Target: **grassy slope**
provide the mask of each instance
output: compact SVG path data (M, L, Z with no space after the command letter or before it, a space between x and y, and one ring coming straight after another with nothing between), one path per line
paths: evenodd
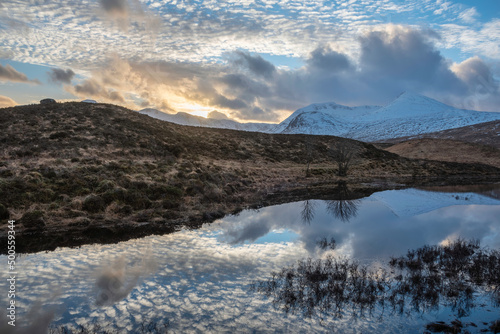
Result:
M432 138L437 139L457 140L463 142L473 143L490 146L500 149L500 136L498 135L500 132L500 121L492 121L463 127L435 132L415 136L401 137L382 141L380 142L394 143L398 143L414 139Z
M0 109L0 239L5 242L6 224L7 218L16 220L18 235L18 252L50 249L60 245L76 245L96 241L107 242L155 233L165 233L183 225L196 225L250 205L282 201L283 197L276 194L295 194L295 198L317 195L319 188L329 187L341 180L353 184L370 183L372 187L394 183L422 183L433 177L449 183L499 179L499 169L478 164L468 165L407 159L360 142L350 141L360 152L347 178L335 177L336 166L328 156L328 146L335 142L348 140L329 136L277 135L181 126L157 120L117 106L101 104L66 103L51 105L35 105ZM311 143L311 175L305 178L305 167L307 163L306 141Z
M500 169L500 149L490 146L474 143L468 143L456 140L440 139L424 138L405 141L394 145L387 148L387 151L409 158L416 159L424 159L456 162L469 163L482 163L494 166Z

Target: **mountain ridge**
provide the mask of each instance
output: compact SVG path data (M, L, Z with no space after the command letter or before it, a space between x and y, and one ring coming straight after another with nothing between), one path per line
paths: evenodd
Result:
M183 112L179 112L175 114L169 114L153 108L148 108L137 111L140 113L157 119L183 125L214 128L229 129L243 131L248 131L268 133L276 124L262 123L241 123L230 119L214 118L206 118L201 116L197 116Z
M386 106L345 106L334 102L314 103L296 110L288 117L278 124L262 123L241 123L227 119L209 119L184 113L168 114L152 109L138 111L152 117L179 124L186 125L230 129L268 133L330 135L370 142L393 139L392 138L412 136L458 128L493 121L500 120L500 112L485 112L455 108L432 98L411 92L404 92Z

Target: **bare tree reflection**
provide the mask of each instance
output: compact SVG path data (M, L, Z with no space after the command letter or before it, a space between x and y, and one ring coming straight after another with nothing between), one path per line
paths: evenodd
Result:
M336 241L332 236L329 241L327 237L325 237L317 241L317 245L320 249L325 250L334 250L336 246Z
M492 298L494 307L500 307L500 251L480 248L478 242L459 240L446 246L426 246L416 250L410 250L406 256L390 259L389 269L381 268L374 271L353 261L330 257L316 260L308 259L300 261L297 265L283 268L279 273L272 273L271 279L254 284L254 289L271 298L274 304L286 312L301 312L308 317L318 313L341 318L348 312L355 316L373 315L376 310L383 316L386 309L400 314L421 313L439 309L440 305L450 307L457 317L467 316L472 308L476 306L475 299L481 293L488 293Z
M359 203L359 200L355 199L352 193L345 182L339 182L336 188L337 200L332 200L326 201L327 208L328 212L337 218L344 222L348 222L352 218L353 218L357 215Z
M316 204L311 200L307 200L303 202L303 208L301 212L301 217L303 222L309 224L310 224L313 219L315 214L314 212Z

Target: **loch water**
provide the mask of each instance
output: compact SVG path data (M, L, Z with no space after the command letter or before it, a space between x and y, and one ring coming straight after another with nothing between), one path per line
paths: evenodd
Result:
M425 245L443 245L459 238L479 241L481 246L490 249L500 249L500 200L498 186L479 191L463 189L411 189L382 191L365 198L337 200L307 200L240 212L194 230L185 229L172 234L147 237L109 245L86 245L79 248L59 248L54 251L19 255L17 259L16 302L17 322L15 328L8 326L4 315L0 328L2 333L23 333L30 328L90 325L95 323L115 329L121 333L136 333L143 324L165 325L169 332L186 333L422 333L426 324L436 321L450 322L456 319L471 326L466 330L474 332L487 328L489 323L500 318L500 310L487 295L477 295L473 307L465 314L458 315L452 308L445 306L427 312L405 313L377 312L356 317L347 310L342 317L325 314L307 316L298 310L287 312L251 287L257 282L268 279L283 268L308 258L323 259L328 256L352 260L371 267L386 264L390 258L405 255L409 249L416 249ZM7 293L1 293L0 305L8 305ZM0 291L8 291L7 281L0 282ZM0 263L7 263L7 256L0 256Z

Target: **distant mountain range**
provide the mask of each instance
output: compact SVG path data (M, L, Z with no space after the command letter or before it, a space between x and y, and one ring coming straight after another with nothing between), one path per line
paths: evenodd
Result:
M407 189L403 190L390 190L373 193L368 199L376 200L383 203L398 217L412 217L450 206L465 205L499 205L500 201L494 198L471 192L464 193L460 192L432 192L416 189Z
M188 113L182 112L175 114L168 114L155 109L147 108L139 111L139 113L147 115L154 118L178 124L183 125L216 128L220 128L244 131L260 132L271 133L273 128L275 128L277 124L265 123L241 123L228 119L208 118L192 115Z
M153 109L144 109L138 112L156 118L175 123L185 125L221 128L272 133L331 135L354 139L369 142L407 136L411 136L457 128L491 121L500 120L500 112L483 112L470 110L458 109L424 96L415 93L405 92L399 96L392 102L386 106L366 106L350 107L333 103L316 103L297 110L279 124L257 123L240 123L226 119L215 119L196 116L185 113L169 114Z

